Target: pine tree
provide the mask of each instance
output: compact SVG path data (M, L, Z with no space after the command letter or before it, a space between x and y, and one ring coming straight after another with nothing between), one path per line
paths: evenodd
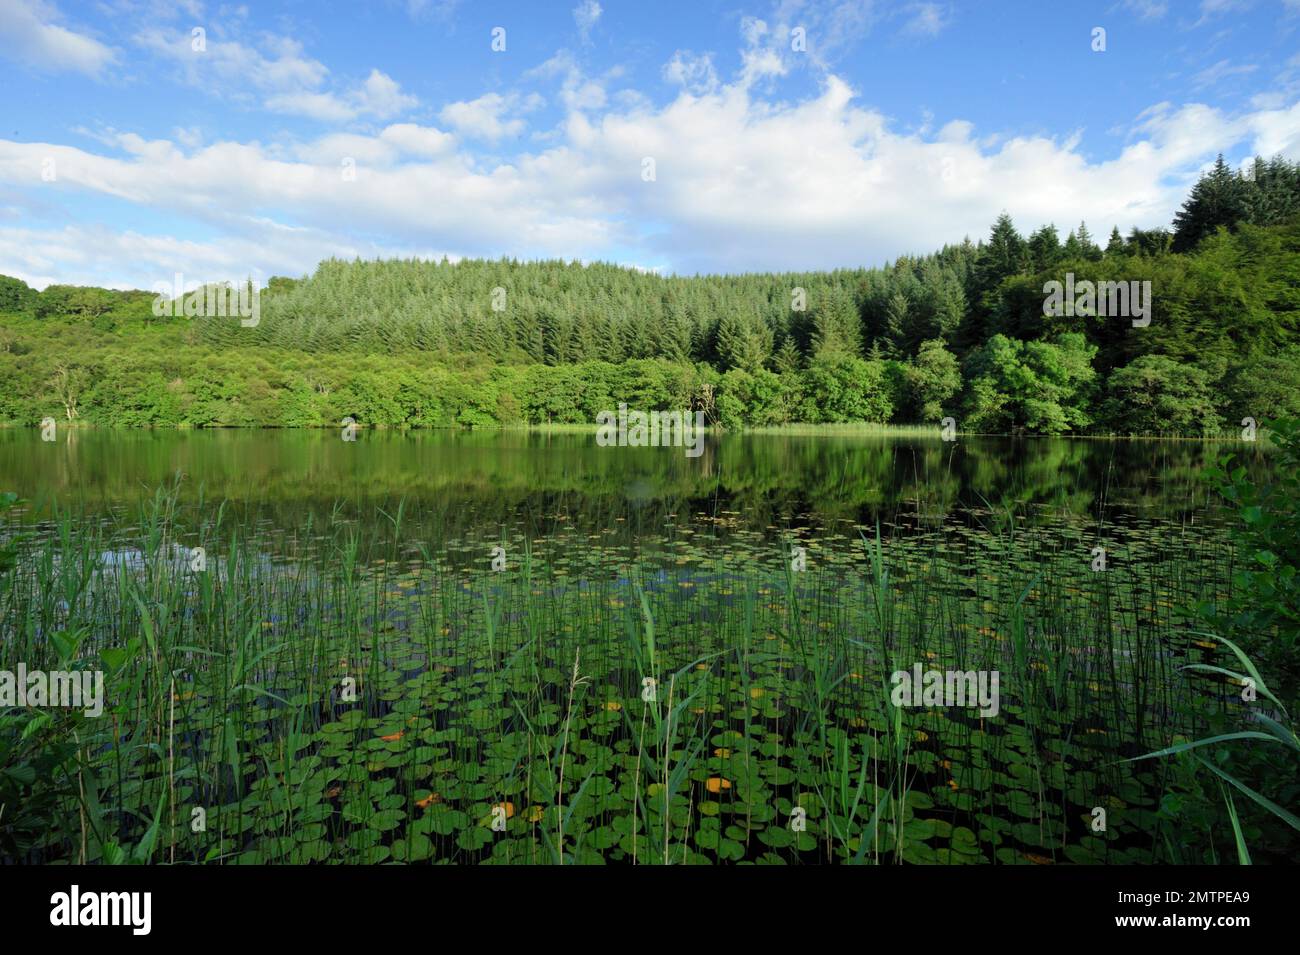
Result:
M1071 230L1062 246L1062 255L1065 260L1077 260L1083 257L1083 247L1079 241L1075 231Z
M1133 227L1126 242L1126 247L1129 251L1139 255L1150 256L1157 256L1166 254L1171 251L1174 236L1167 230L1160 228L1145 230Z
M1081 258L1097 261L1102 258L1102 251L1093 240L1085 222L1081 222L1076 233Z
M545 345L545 360L547 364L556 365L574 362L578 360L574 346L574 323L572 317L565 311L556 309L548 311L542 316L543 338Z
M980 267L976 270L982 272L982 281L992 280L990 284L995 285L1003 279L1023 271L1027 264L1027 250L1024 240L1017 231L1009 215L1005 212L999 215L992 228L989 241L982 250Z
M1105 252L1106 257L1122 256L1126 252L1124 241L1119 231L1117 226L1113 226Z
M1250 223L1263 226L1280 224L1300 211L1300 164L1292 165L1279 156L1267 162L1258 156L1254 161L1246 181L1246 198Z
M792 337L787 335L774 357L773 362L776 371L783 375L789 375L797 373L802 366L802 357Z
M1033 271L1038 272L1045 271L1055 266L1061 255L1061 247L1059 237L1054 224L1050 224L1041 227L1031 235L1028 241L1028 250Z
M1185 252L1194 248L1207 236L1212 234L1221 226L1232 230L1241 222L1249 218L1248 186L1225 162L1223 155L1219 154L1212 170L1200 178L1175 217L1173 252Z
M766 323L756 316L750 317L739 311L732 310L725 313L719 323L717 335L717 350L720 358L727 368L737 368L751 373L761 369L772 353L773 333Z
M520 302L513 316L515 344L527 357L531 362L540 363L545 359L545 347L542 326L538 318L535 304L529 301Z
M896 292L886 301L885 312L885 328L889 351L893 356L902 357L910 353L909 344L909 335L911 331L909 320L910 304L906 296L900 292Z
M855 357L860 357L862 345L861 317L851 295L840 287L824 294L822 303L816 310L813 323L812 346L815 355L845 354Z
M992 228L988 242L979 247L970 273L968 299L971 307L956 337L963 352L976 347L986 338L985 332L998 307L997 290L1005 278L1024 272L1029 266L1028 246L1015 228L1010 216L1005 212L999 215Z
M941 339L947 342L952 340L966 313L967 304L961 281L954 275L945 272L943 282L936 299L935 320L928 333L929 338Z

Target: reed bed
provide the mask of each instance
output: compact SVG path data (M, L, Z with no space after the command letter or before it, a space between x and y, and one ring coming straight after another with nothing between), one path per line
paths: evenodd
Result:
M557 521L542 535L526 522L451 535L439 510L400 500L372 511L340 501L326 518L285 529L233 504L182 498L169 487L112 521L56 507L13 517L6 535L28 535L1 599L0 668L101 668L107 677L105 715L59 714L25 723L7 759L62 754L48 781L32 780L26 808L8 807L6 861L245 863L355 862L716 864L1161 862L1171 821L1161 802L1171 765L1126 760L1196 732L1205 712L1233 709L1231 690L1210 679L1191 684L1176 668L1215 659L1216 646L1188 636L1192 604L1221 598L1232 567L1228 542L1202 526L1108 527L1063 518L1029 519L1012 506L960 514L902 514L881 525L746 531L728 513L662 514L662 533L630 543ZM891 674L914 667L999 673L998 714L953 707L901 707L891 703ZM1104 573L1089 565L1098 541L1110 555ZM493 547L501 547L505 569L492 569Z

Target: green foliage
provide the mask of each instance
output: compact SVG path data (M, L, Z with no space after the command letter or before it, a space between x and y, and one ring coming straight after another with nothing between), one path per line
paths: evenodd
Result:
M42 319L56 316L67 316L81 320L92 320L109 312L115 304L114 294L107 290L96 288L61 285L51 285L38 294L33 312L37 317Z
M1061 258L1063 254L1058 234L1054 225L1049 224L1042 227L1031 235L1028 241L1028 250L1033 271L1044 271L1054 267Z
M1273 458L1272 482L1260 483L1247 468L1228 454L1209 475L1242 524L1237 540L1243 561L1235 576L1233 597L1227 606L1213 621L1251 650L1269 672L1276 674L1285 696L1292 699L1300 682L1300 660L1296 659L1300 641L1300 419L1280 419L1270 423L1267 434Z
M1062 248L1063 257L1068 260L1100 261L1103 257L1103 252L1093 241L1085 223L1081 222L1077 230L1071 232Z
M1133 758L1129 762L1158 758L1175 758L1178 762L1165 802L1165 816L1174 832L1165 836L1174 863L1217 863L1221 857L1216 843L1230 830L1238 863L1253 864L1246 832L1257 835L1267 832L1267 849L1284 859L1292 858L1300 829L1300 819L1288 807L1300 791L1300 743L1285 706L1244 650L1232 641L1212 633L1200 635L1227 649L1234 659L1223 664L1193 663L1181 667L1182 672L1227 678L1229 685L1248 688L1241 692L1248 708L1245 716L1217 712L1208 719L1210 734ZM1214 819L1213 798L1201 779L1208 770L1210 783L1218 789L1222 819ZM1209 841L1209 846L1201 850L1197 843ZM1254 819L1244 827L1242 819Z
M1261 349L1232 365L1225 380L1228 405L1226 412L1234 421L1248 415L1259 420L1279 418L1300 418L1300 388L1296 387L1300 379L1300 344L1277 348Z
M969 360L971 387L963 424L975 430L1057 434L1080 429L1091 423L1088 411L1089 388L1095 376L1090 362L1096 351L1080 334L1062 334L1053 341L1020 342L998 334Z
M762 369L772 353L773 341L773 331L758 317L747 316L742 313L729 312L720 320L718 328L718 352L724 367L752 373Z
M725 429L736 430L748 426L766 426L784 424L792 420L797 412L799 396L797 375L782 376L762 369L750 373L737 369L732 369L722 376L717 402L719 422Z
M73 707L25 707L0 708L0 807L4 811L0 831L0 857L22 862L57 843L77 836L76 826L80 821L84 861L147 861L148 853L124 852L112 838L106 812L94 794L99 789L95 774L87 765L90 752L114 749L115 741L111 721ZM77 673L99 669L109 681L138 655L140 640L131 640L127 647L101 651L98 656L82 653L87 631L80 627L51 632L45 642L49 655L45 669ZM12 571L14 538L0 552L0 594L7 585L5 578ZM80 819L67 817L68 801L80 801L84 809ZM17 504L15 494L0 494L0 514Z
M803 398L799 413L800 420L812 423L836 423L857 421L888 422L893 412L886 383L884 362L857 358L835 353L815 358L806 369Z
M26 313L31 311L39 294L21 280L16 278L0 275L0 313Z
M1133 227L1126 241L1126 251L1131 254L1148 258L1162 256L1170 253L1172 249L1174 240L1173 233L1166 229L1160 228L1145 230Z
M850 295L842 290L825 296L814 309L812 345L813 353L818 356L839 356L856 357L861 355L862 347L861 318Z
M1111 258L1124 255L1127 252L1124 241L1119 231L1118 227L1113 227L1105 250L1104 255Z
M1108 397L1102 406L1102 416L1109 426L1122 433L1139 434L1176 434L1197 435L1217 433L1223 423L1214 410L1209 375L1202 369L1181 364L1163 355L1148 355L1138 359L1111 374L1106 387Z
M770 516L743 507L724 513L733 530L695 543L676 540L707 479L680 455L563 454L550 436L524 438L538 453L525 460L499 442L459 436L451 475L420 454L419 497L390 500L391 482L372 486L375 506L356 507L286 475L333 517L318 523L306 512L247 512L178 478L173 491L126 503L128 523L62 509L24 557L29 572L4 602L4 663L103 664L108 711L97 721L69 711L0 714L0 803L13 810L0 831L0 863L566 862L981 863L1160 861L1163 845L1148 834L1164 768L1117 762L1148 747L1143 717L1173 732L1191 725L1167 691L1171 621L1151 618L1146 639L1107 642L1105 623L1128 623L1164 567L1189 586L1219 565L1175 548L1133 573L1092 574L1070 545L1082 524L1029 521L1014 534L873 533L855 555L850 530L828 531L801 575L758 533ZM825 505L860 528L862 491L879 492L901 469L889 448L784 440L728 443L727 484L781 512ZM1001 734L935 709L890 706L880 673L910 659L1000 672L1019 691ZM570 489L546 501L577 502L549 535L523 530L511 489L551 488L536 464ZM308 464L332 473L321 453L345 452L349 487L376 473L360 462L388 456L381 440L360 456L336 442L303 441ZM489 571L482 547L465 547L485 522L513 557L504 572ZM1079 824L1092 802L1118 809L1106 834ZM179 541L205 547L209 563L202 573L174 558ZM1014 622L1004 641L983 633L1002 607ZM913 467L928 474L951 450L931 447ZM1087 674L1074 665L1101 646L1110 660ZM490 830L490 806L507 805L505 830ZM807 832L790 827L793 807L807 808ZM52 605L75 626L49 630ZM292 563L265 560L280 549L300 555ZM703 482L676 500L672 483ZM756 443L777 455L748 461ZM1083 595L1068 608L1052 592ZM665 691L644 695L648 677ZM339 694L345 676L358 694Z
M7 585L7 576L13 569L17 561L17 555L23 539L23 535L16 533L6 533L0 543L0 591ZM0 495L0 516L4 515L22 503L16 493L3 491Z
M946 349L941 338L922 342L914 363L901 365L903 385L901 404L904 419L915 422L937 422L945 415L945 406L961 389L962 381L958 358Z
M1259 157L1246 170L1232 171L1220 154L1211 170L1200 178L1175 218L1173 251L1189 251L1220 228L1235 230L1240 224L1271 225L1283 222L1300 211L1300 164L1292 164L1279 156L1268 162Z

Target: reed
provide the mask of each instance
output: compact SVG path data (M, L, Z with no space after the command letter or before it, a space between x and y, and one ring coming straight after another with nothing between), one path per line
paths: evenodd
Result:
M546 538L506 526L470 540L441 526L442 511L399 501L368 515L340 501L328 522L270 531L231 503L180 502L174 486L143 497L133 517L108 523L60 506L9 520L7 538L27 529L0 597L2 667L96 667L107 675L105 716L5 710L0 737L9 784L1 852L8 861L235 863L373 862L710 864L746 861L783 863L1154 862L1166 857L1162 804L1172 773L1163 763L1124 761L1197 729L1201 688L1178 676L1178 664L1216 666L1218 647L1189 641L1185 605L1227 576L1227 544L1118 537L1111 544L1113 572L1090 572L1084 527L1075 539L1019 518L1014 503L989 509L973 529L940 517L860 535L857 546L810 547L799 570L789 542L673 534L637 552L567 531ZM943 670L999 672L1001 703L995 718L953 706L896 707L890 699L891 674L919 664ZM512 556L504 571L492 571L486 555L497 544ZM1103 831L1091 826L1097 807L1111 820Z

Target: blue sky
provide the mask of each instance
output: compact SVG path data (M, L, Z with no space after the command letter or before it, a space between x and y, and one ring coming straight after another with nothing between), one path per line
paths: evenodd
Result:
M431 0L222 4L137 0L0 0L0 66L6 108L0 122L0 270L42 287L52 281L150 288L182 272L186 283L308 272L328 256L503 256L602 260L677 273L868 266L983 234L1003 209L1026 231L1051 221L1064 233L1085 218L1094 234L1167 224L1195 176L1222 150L1234 164L1257 152L1300 158L1300 0L1166 0L954 2L642 2L480 3Z

